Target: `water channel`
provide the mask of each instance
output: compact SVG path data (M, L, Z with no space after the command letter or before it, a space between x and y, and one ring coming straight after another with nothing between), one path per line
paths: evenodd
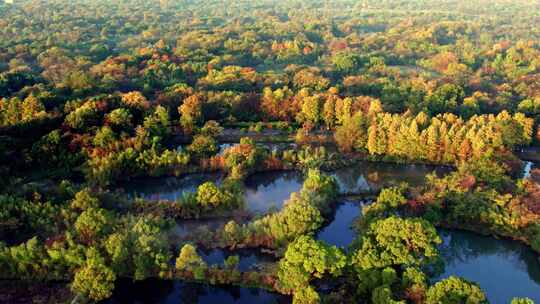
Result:
M454 275L476 282L486 293L491 303L509 303L513 297L528 297L540 303L540 262L537 255L529 248L517 242L497 239L472 233L453 230L439 230L440 234L444 241L440 248L441 254L445 261L444 271L433 280L435 281ZM121 283L109 303L270 303L289 303L290 299L262 290L242 288L216 287L172 281L147 281L139 283ZM330 173L337 178L342 193L364 192L379 189L384 186L407 182L411 185L420 185L428 173L435 172L439 175L449 171L447 168L422 165L403 165L363 162L356 165ZM303 175L299 172L289 171L259 173L249 176L245 182L245 192L246 208L253 213L262 214L280 209L291 193L302 189ZM316 238L346 249L355 237L355 233L352 227L355 219L361 215L361 207L369 201L343 198L336 206L335 214L328 224L320 230ZM199 184L205 181L220 182L221 175L211 174L171 180L167 177L166 182L153 182L143 186L135 185L130 195L142 195L149 199L173 199L181 197L183 191L194 191ZM253 251L233 251L213 250L205 252L200 250L200 255L211 265L223 265L223 261L230 255L239 255L240 259L239 267L240 271L255 270L266 263L275 262L275 258ZM226 219L202 222L198 221L180 221L177 227L181 234L188 234L202 225L211 230L218 229L226 223ZM525 175L535 164L525 165Z

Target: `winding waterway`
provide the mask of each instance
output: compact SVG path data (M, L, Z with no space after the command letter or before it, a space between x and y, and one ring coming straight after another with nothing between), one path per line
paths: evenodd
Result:
M325 242L345 249L354 239L356 235L352 226L355 220L360 216L362 205L366 204L366 201L356 200L346 200L339 203L335 211L334 217L328 225L322 228L317 235L317 239L325 241Z
M440 234L444 241L440 248L441 254L446 263L443 272L435 277L434 281L454 275L476 282L485 292L491 303L509 303L513 297L528 297L540 303L540 262L537 254L527 247L517 242L497 239L472 233L452 230L440 230ZM215 287L171 281L159 281L152 280L139 283L121 283L109 303L289 303L290 299L262 290L241 288ZM359 164L329 173L336 177L342 193L358 193L376 191L382 187L406 182L413 186L422 185L426 174L434 172L439 175L447 173L449 168L420 165L402 165L379 163L361 162ZM247 210L256 214L263 214L280 209L292 193L301 189L304 178L300 172L292 171L280 171L253 174L245 180L245 198ZM315 237L326 242L346 249L356 236L352 226L354 222L361 214L361 207L369 201L342 198L336 205L334 216L327 225L320 230ZM141 185L133 185L131 195L138 195L150 199L168 199L172 200L181 197L183 191L195 191L198 185L206 181L220 182L221 178L219 174L204 174L175 179L166 178L164 182L154 181ZM215 250L205 251L199 250L200 254L209 265L223 265L224 260L231 255L237 255L241 258L238 266L241 271L258 270L266 264L276 262L275 258L256 251L232 251ZM199 229L216 230L223 226L229 219L180 221L175 228L179 235L187 235ZM525 177L536 164L527 162L524 172Z

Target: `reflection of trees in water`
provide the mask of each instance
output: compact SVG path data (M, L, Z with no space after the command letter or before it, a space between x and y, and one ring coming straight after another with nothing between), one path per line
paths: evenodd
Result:
M203 248L200 248L201 257L210 265L223 265L225 260L231 256L235 256L235 255L239 257L239 262L238 267L240 271L244 271L251 270L257 268L263 267L266 265L277 262L277 258L269 254L265 254L259 250L255 249L238 249L232 250L216 249L212 249L208 250Z
M273 171L271 172L257 173L252 175L247 178L245 182L246 188L255 190L262 186L263 187L268 187L281 181L284 182L288 182L303 183L303 176L301 172L295 171Z
M374 189L378 189L387 186L396 185L402 182L406 182L414 186L423 183L426 175L434 171L439 175L448 171L449 168L423 165L398 164L375 162L362 162L354 166L336 170L334 174L340 183L343 192L349 192Z
M123 279L118 281L117 281L115 290L112 297L104 303L116 304L117 303L167 303L167 297L176 291L176 283L172 281L153 279L149 279L142 281L134 282L129 279Z
M206 304L214 304L219 302L224 303L253 303L256 301L261 304L272 303L286 303L284 297L258 289L250 288L245 288L233 286L216 286L196 284L183 284L178 294L178 301L173 303L180 303L193 304L197 303Z
M112 297L104 302L110 304L148 303L157 304L167 304L180 303L191 304L240 303L252 303L257 302L261 304L272 303L290 303L290 299L286 297L259 289L228 286L213 286L204 284L190 283L179 281L171 281L155 279L149 279L138 282L134 282L128 279L124 279L119 281Z
M217 293L224 293L228 294L236 301L238 301L242 296L240 287L229 286L225 286L215 287L213 286L209 288L210 292Z
M205 285L197 284L192 284L182 283L178 282L176 288L178 292L178 297L174 300L178 301L175 303L184 303L189 304L194 303L192 304L200 303L200 297L208 294L208 289Z
M205 182L210 181L219 183L222 178L220 174L203 173L199 174L190 174L180 178L176 177L148 178L135 180L125 185L125 189L131 197L141 196L150 199L160 199L160 195L168 195L172 194L181 197L182 192L188 191L191 192L196 190L199 185Z
M282 207L284 202L289 198L291 193L299 191L302 187L304 178L300 171L276 171L272 172L258 173L248 177L245 183L245 191L244 196L247 209L256 214L264 214L276 212Z
M497 256L499 259L511 262L514 269L527 272L530 278L540 285L540 260L536 253L526 246L515 241L496 239L489 236L484 236L470 232L443 229L438 231L443 240L443 244L439 248L441 256L447 266L470 262L472 260L490 256Z
M338 182L342 192L352 192L362 190L369 190L370 188L366 179L364 176L364 171L354 166L355 167L350 167L342 169L335 171L334 175Z

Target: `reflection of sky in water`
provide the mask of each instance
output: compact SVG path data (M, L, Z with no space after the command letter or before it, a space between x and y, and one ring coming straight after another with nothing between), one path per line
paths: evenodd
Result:
M361 209L363 202L359 201L345 201L337 207L334 218L331 222L318 233L317 239L322 240L330 244L345 248L351 243L356 236L356 234L352 228L353 221L361 214Z
M442 230L440 234L444 241L441 247L441 254L446 262L445 272L436 279L438 280L453 275L459 276L479 284L486 294L491 303L509 303L513 297L528 297L537 302L540 301L540 262L537 255L530 249L516 242L505 240L500 240L467 232Z
M246 205L249 210L259 213L266 213L273 208L281 209L284 203L291 195L291 193L299 191L302 187L303 181L303 175L299 172L281 172L274 172L258 173L251 176L246 180L245 195Z
M116 283L117 287L112 297L104 302L111 304L115 303L130 304L141 303L164 304L192 303L207 304L213 304L217 303L224 304L249 304L256 303L260 304L279 303L291 303L287 297L265 291L260 289L224 286L211 286L202 284L186 283L179 281L172 281L152 279L136 282L129 280L121 280Z
M525 161L524 163L523 172L523 178L527 178L530 177L530 174L533 169L535 169L540 168L540 163L538 162Z

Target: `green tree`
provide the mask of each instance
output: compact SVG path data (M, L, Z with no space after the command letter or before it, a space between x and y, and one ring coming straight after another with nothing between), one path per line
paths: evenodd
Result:
M316 304L320 303L320 298L317 292L313 287L309 286L307 286L307 287L296 290L293 295L293 304Z
M406 198L404 196L402 192L403 191L401 188L395 187L392 187L388 188L382 189L377 198L377 203L379 204L383 204L392 208L396 208L402 205L406 202Z
M303 185L300 193L302 197L313 205L317 207L323 207L318 204L318 200L326 201L331 201L338 196L338 186L336 181L334 177L323 174L319 169L310 169L307 173L306 178ZM317 198L313 198L312 194L316 194Z
M92 243L102 236L110 230L111 215L104 209L91 207L82 212L79 216L75 222L75 228L82 240L88 243Z
M171 132L169 128L170 123L169 118L169 114L168 110L164 107L159 105L155 108L154 113L144 118L144 127L149 131L151 135L156 136L163 137L167 137Z
M107 126L102 126L96 133L93 140L93 144L98 147L105 148L107 147L115 141L115 134L113 130L109 127Z
M392 290L387 286L380 286L378 287L377 287L373 290L371 299L373 304L405 304L405 302L403 301L397 301L392 298L393 297Z
M162 230L160 222L153 218L143 217L135 219L130 225L131 227L130 239L131 237L131 247L132 261L134 266L133 277L137 280L141 280L151 276L162 275L165 271L169 269L169 263L171 256L169 249L169 243L166 235Z
M342 53L338 53L332 57L332 62L338 72L345 74L353 72L358 68L361 62L361 61L358 55L354 54L347 53L341 52Z
M353 263L358 269L365 270L373 268L382 268L395 265L414 266L420 266L428 264L435 261L438 257L438 251L436 246L442 242L432 224L422 219L404 219L393 216L389 218L378 220L369 225L369 229L362 235L360 247L353 257Z
M84 188L75 194L74 198L71 202L70 206L72 207L70 208L77 209L83 211L92 208L98 208L100 207L100 203L98 199L92 195L91 190L88 188Z
M116 228L114 233L110 234L104 241L103 245L111 262L111 266L119 275L132 277L136 280L142 280L151 276L162 276L169 268L169 262L171 258L167 236L162 229L163 221L153 217L148 216L136 217L129 216L123 218Z
M459 278L452 276L439 282L429 288L427 292L426 304L438 304L442 303L453 304L461 304L465 303L470 304L476 304L489 303L481 289L475 284Z
M290 239L298 235L303 234L311 233L318 229L324 221L319 209L315 207L308 202L300 198L296 195L293 195L286 204L282 211L267 218L263 218L262 220L266 220L269 225L270 232L272 236L279 240L285 240Z
M105 249L110 259L111 263L111 267L117 274L122 275L129 275L129 268L132 267L129 263L131 257L130 236L120 232L116 232L109 235L105 242Z
M465 94L462 87L454 84L445 84L433 91L433 94L426 96L425 102L427 112L433 115L441 113L449 112L453 112L457 111L459 105L463 100Z
M117 108L119 109L115 109L108 114L106 116L106 120L110 125L122 128L127 128L131 126L131 123L133 119L133 116L128 109L124 108Z
M65 123L70 127L74 129L84 130L85 129L96 123L98 117L98 113L96 107L95 102L87 102L68 114L65 119Z
M226 269L233 270L237 268L240 261L240 257L237 255L234 255L227 257L224 262L224 265Z
M299 290L307 287L311 278L322 278L323 274L340 275L347 262L347 258L337 247L328 245L321 241L318 241L309 236L301 236L288 246L284 256L280 261L278 275L280 282L284 287Z
M232 202L232 198L230 194L218 188L214 183L210 182L206 182L198 187L197 192L197 201L199 205L206 207L216 207L220 205L228 205Z
M192 272L196 279L204 279L204 273L207 269L207 265L205 261L199 256L194 245L189 244L185 244L182 248L178 257L176 260L176 269L180 271L185 271Z
M90 248L87 254L87 258L84 266L75 273L74 280L72 284L72 290L77 293L84 295L95 301L99 301L107 298L111 296L114 289L114 284L116 279L116 275L110 268L106 266L104 259L100 256L96 249Z
M196 135L193 140L191 144L186 149L191 153L195 154L197 157L201 158L210 156L216 153L218 149L216 140L212 137L207 135Z
M46 270L41 263L47 258L43 245L39 242L37 237L34 237L23 243L12 247L8 247L2 242L0 242L0 273L3 277L10 278L25 278L29 279L42 278L47 275Z
M213 120L208 120L201 129L201 134L212 137L215 137L222 133L224 129L220 125L217 121Z
M231 220L224 226L223 231L228 243L232 244L236 244L236 243L241 241L243 237L243 232L240 226L233 220Z

